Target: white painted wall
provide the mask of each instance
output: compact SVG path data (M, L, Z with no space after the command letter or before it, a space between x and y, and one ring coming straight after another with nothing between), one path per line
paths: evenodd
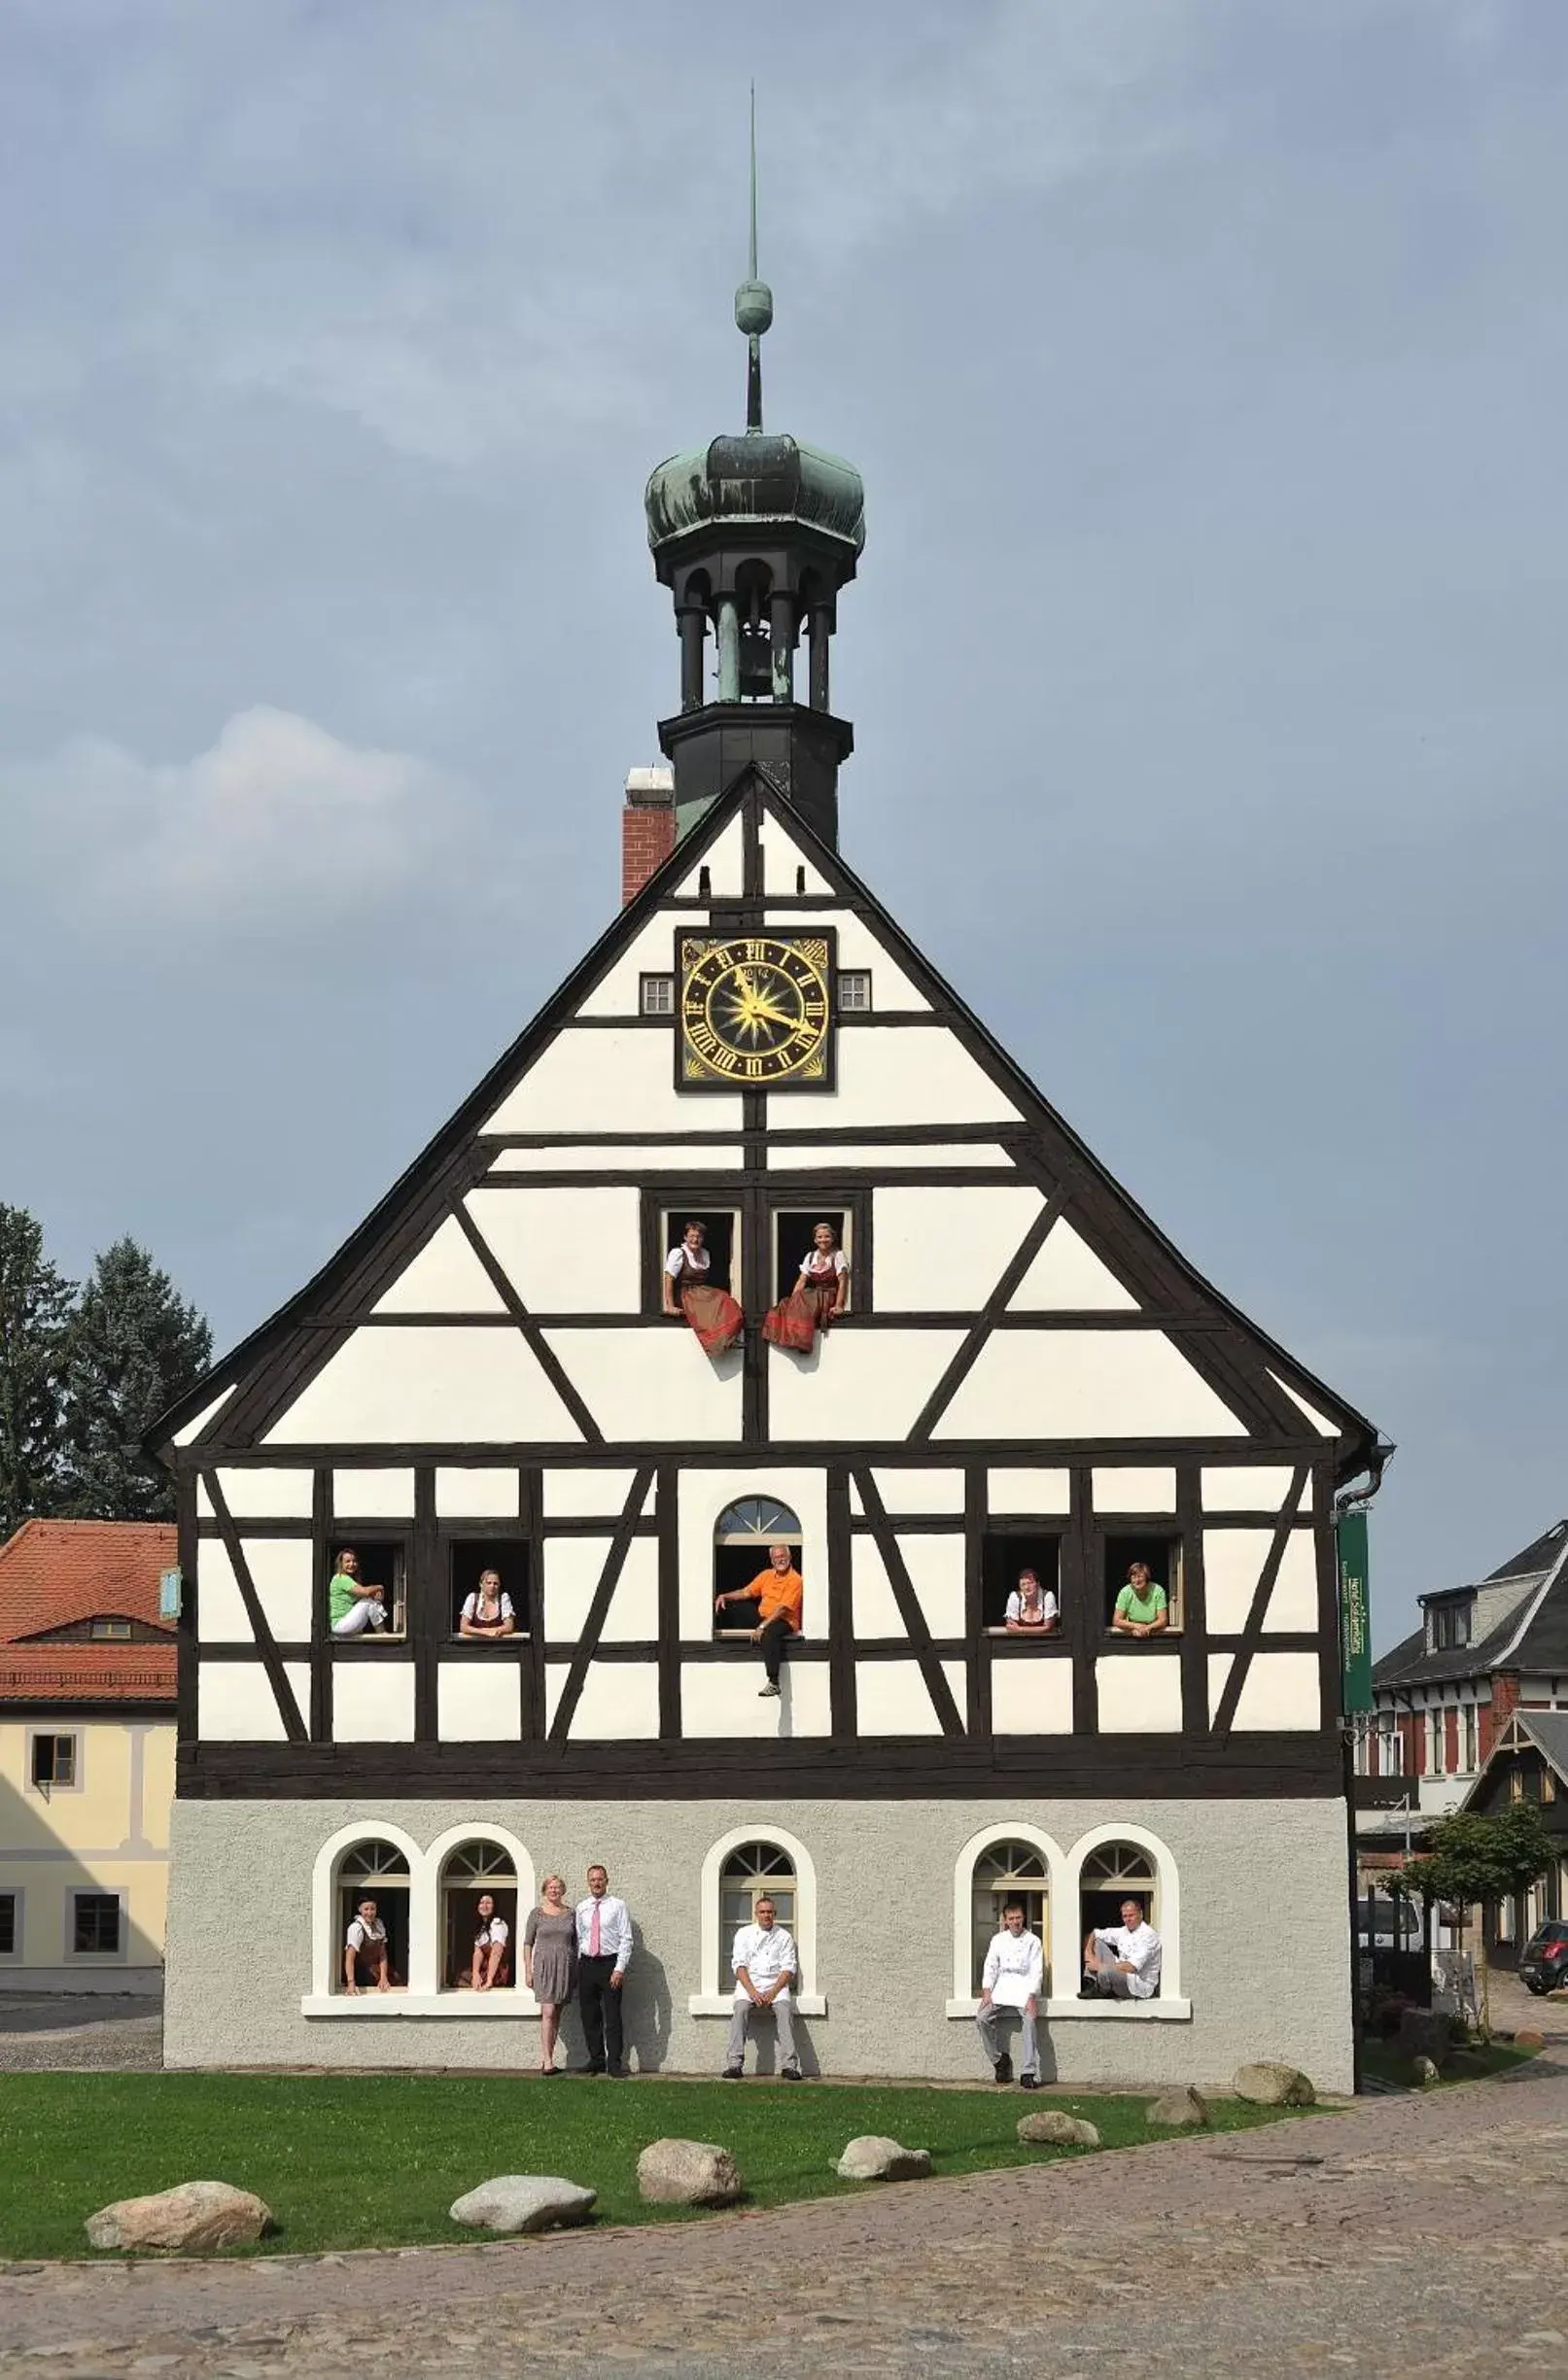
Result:
M580 1638L613 1539L596 1536L549 1538L544 1547L544 1619L547 1639L553 1648ZM602 1640L609 1642L649 1641L658 1638L658 1549L655 1539L645 1537L631 1540L602 1633Z
M437 1666L437 1720L442 1741L518 1741L521 1737L521 1673L518 1661L508 1656L491 1665L479 1659L441 1662Z
M874 1540L863 1535L852 1538L852 1604L854 1636L857 1642L890 1638L903 1638L907 1636L882 1557Z
M634 1132L740 1131L743 1107L739 1095L710 1092L697 1101L674 1088L673 1034L629 1026L625 1029L566 1027L541 1052L481 1128L488 1133L562 1132L595 1136L610 1128Z
M277 1518L309 1521L313 1513L313 1475L309 1469L260 1466L252 1468L226 1467L218 1471L219 1486L232 1518L236 1520ZM211 1517L213 1508L203 1483L198 1479L196 1503L199 1516Z
M802 1534L795 1563L803 1578L803 1633L819 1640L827 1635L827 1552L825 1473L819 1468L796 1467L760 1461L743 1466L682 1467L679 1480L679 1631L684 1638L707 1638L714 1628L714 1531L725 1507L749 1496L764 1496L780 1501L797 1514ZM758 1548L757 1572L766 1566L766 1549Z
M769 1412L771 1436L777 1441L842 1438L854 1442L905 1439L964 1334L961 1328L872 1331L856 1336L849 1331L826 1334L809 1357L796 1357L777 1348L769 1351Z
M1014 1170L1014 1159L1001 1145L930 1141L905 1144L809 1144L791 1147L768 1144L767 1164L775 1170L808 1170L828 1174L836 1181L841 1174L853 1170L892 1171L958 1167Z
M1318 1623L1316 1564L1316 1549L1311 1531L1304 1528L1291 1534L1264 1621L1265 1633L1307 1632L1316 1630Z
M764 895L795 896L797 892L797 871L805 868L804 891L811 896L829 892L826 881L776 817L770 813L764 815L760 832Z
M375 1313L485 1314L505 1312L504 1302L455 1219L448 1217L372 1307Z
M645 1663L592 1664L587 1673L569 1735L574 1742L643 1740L657 1738L659 1727L657 1664ZM551 1726L569 1672L569 1664L548 1663L545 1670L546 1725Z
M1000 1182L993 1187L933 1188L907 1185L878 1186L873 1192L876 1301L879 1312L942 1311L971 1313L985 1304L1027 1231L1044 1208L1044 1197L1033 1185Z
M709 872L711 897L719 901L739 899L744 894L744 844L742 819L738 812L720 831L710 847L678 885L676 894L682 899L701 898L701 875L704 868Z
M307 1540L241 1538L241 1544L262 1612L277 1642L308 1642L311 1634L312 1548ZM197 1559L198 1641L206 1643L248 1643L255 1639L226 1546L211 1537L200 1541Z
M491 1328L413 1325L398 1330L364 1327L353 1333L267 1433L266 1444L334 1443L353 1445L470 1442L578 1441L581 1433L520 1334Z
M1072 1725L1072 1667L1069 1659L999 1659L991 1665L993 1728L995 1734L1071 1734Z
M565 1172L666 1172L685 1178L710 1172L739 1170L744 1161L741 1144L709 1147L654 1144L621 1146L606 1143L578 1142L550 1148L500 1150L489 1171L491 1177L516 1174L542 1175ZM814 1151L812 1162L821 1162Z
M1070 1474L1065 1470L1024 1467L999 1467L988 1471L988 1507L993 1515L1067 1515L1070 1511Z
M1143 1330L1098 1331L1092 1328L1057 1331L1045 1328L993 1333L934 1431L937 1439L1007 1435L1044 1438L1148 1437L1246 1434L1244 1426L1163 1333Z
M1132 1653L1100 1656L1096 1665L1100 1733L1180 1733L1182 1721L1180 1662L1164 1654L1146 1657Z
M344 1467L332 1472L332 1504L334 1521L413 1519L415 1508L415 1474L412 1467Z
M682 1325L664 1323L649 1327L578 1331L568 1326L546 1331L547 1341L608 1438L633 1441L733 1440L740 1438L742 1423L742 1356L738 1347L716 1361L704 1352L694 1332Z
M838 1128L882 1125L926 1126L1023 1121L1019 1110L948 1029L893 1027L879 1031L874 1025L843 1030L836 1039L836 1090L811 1096L812 1116ZM767 1121L770 1128L798 1128L803 1121L800 1096L779 1093L768 1096ZM733 1129L726 1119L715 1117L711 1129Z
M964 1475L961 1469L953 1466L939 1469L874 1467L871 1478L889 1515L962 1515L965 1505ZM852 1508L858 1508L858 1495L852 1481Z
M1068 1222L1059 1217L1009 1302L1009 1311L1065 1311L1136 1310L1137 1300Z
M641 1305L639 1191L631 1186L606 1188L475 1190L466 1198L466 1207L525 1307L540 1312L638 1313Z
M1233 1725L1236 1732L1282 1731L1314 1731L1320 1724L1321 1695L1318 1657L1308 1652L1259 1653L1254 1657L1242 1688ZM1209 1691L1211 1722L1217 1708L1235 1656L1224 1654L1209 1656Z
M412 1661L384 1648L334 1657L332 1673L332 1730L334 1742L412 1742L414 1737L414 1671Z
M513 1519L520 1511L520 1489L517 1469L505 1466L482 1467L439 1467L436 1475L436 1508L440 1519Z
M1270 1375L1299 1408L1320 1435L1332 1438L1339 1434L1337 1425L1331 1421L1276 1371L1272 1371Z
M1095 1512L1114 1515L1143 1515L1173 1516L1176 1509L1176 1474L1173 1468L1126 1466L1096 1467L1092 1474L1092 1496Z
M286 1738L285 1725L263 1665L257 1662L204 1662L199 1665L197 1680L197 1733L201 1741L253 1742L283 1742ZM309 1664L289 1662L283 1666L302 1716L308 1717L310 1689Z
M598 982L578 1005L577 1016L636 1018L641 1012L641 978L644 973L670 975L674 970L678 914L668 911L657 914L617 958L613 958Z
M787 1741L797 1738L828 1735L831 1731L829 1672L825 1664L784 1661L780 1699L762 1699L759 1691L764 1672L755 1656L747 1660L681 1664L681 1722L685 1739L745 1738Z
M1290 1466L1204 1466L1201 1476L1201 1495L1204 1510L1218 1513L1243 1511L1263 1512L1281 1508L1289 1495L1294 1474ZM1310 1509L1310 1480L1299 1510L1305 1513Z
M869 1737L884 1735L940 1735L941 1725L917 1661L913 1659L856 1663L856 1705L859 1735ZM961 1718L966 1707L966 1681L963 1662L951 1660L941 1665Z
M636 1474L632 1468L595 1469L550 1468L542 1473L543 1508L545 1520L585 1517L620 1517ZM644 1511L651 1508L656 1491L650 1486Z

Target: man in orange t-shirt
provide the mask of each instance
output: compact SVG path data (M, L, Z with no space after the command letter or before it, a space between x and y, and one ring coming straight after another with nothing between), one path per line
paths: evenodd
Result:
M756 1601L758 1625L751 1631L752 1640L761 1645L768 1679L758 1699L780 1697L780 1675L784 1644L789 1635L800 1632L804 1584L786 1546L778 1544L769 1547L769 1567L744 1587L715 1597L715 1613L731 1603Z

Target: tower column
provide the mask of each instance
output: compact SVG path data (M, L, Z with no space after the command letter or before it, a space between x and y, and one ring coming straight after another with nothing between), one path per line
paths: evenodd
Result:
M691 604L679 611L678 623L681 649L681 672L680 694L682 712L702 708L704 655L707 626L706 615L701 604Z
M813 604L810 616L810 707L826 712L830 707L830 673L829 670L830 609L826 604Z
M771 694L775 703L788 703L793 701L793 672L795 626L793 598L786 592L777 592L772 596L770 607Z

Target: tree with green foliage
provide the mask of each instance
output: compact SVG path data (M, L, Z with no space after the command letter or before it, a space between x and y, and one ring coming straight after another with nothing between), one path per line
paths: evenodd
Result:
M1450 1905L1456 1913L1455 1940L1461 1954L1470 1909L1479 1905L1482 1914L1480 1962L1481 1984L1481 2018L1482 2034L1490 2036L1488 1976L1485 1952L1485 1921L1502 1900L1525 1892L1556 1858L1556 1845L1544 1826L1537 1804L1521 1801L1491 1816L1461 1811L1437 1821L1429 1831L1427 1851L1387 1880L1393 1889L1419 1898L1430 1908L1435 1904Z
M0 1203L0 1540L8 1536L27 1519L55 1510L59 1485L64 1348L74 1288L45 1257L42 1226L27 1210Z
M99 1256L82 1291L66 1335L61 1496L56 1509L68 1517L123 1520L160 1519L173 1516L173 1484L143 1453L142 1440L155 1418L192 1385L211 1360L211 1329L197 1310L179 1296L166 1273L127 1234Z

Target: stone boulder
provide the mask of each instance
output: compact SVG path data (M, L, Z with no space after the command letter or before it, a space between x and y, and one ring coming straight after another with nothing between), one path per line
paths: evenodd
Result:
M452 2222L502 2233L530 2233L585 2223L594 2208L598 2192L559 2177L510 2174L490 2179L455 2201L449 2211Z
M1061 2110L1042 2110L1030 2114L1019 2120L1016 2126L1017 2137L1025 2144L1068 2147L1099 2148L1100 2136L1093 2123Z
M1546 2037L1540 2032L1531 2028L1515 2032L1514 2038L1514 2046L1521 2051L1538 2052L1546 2049Z
M1440 2081L1439 2067L1430 2056L1418 2055L1412 2059L1412 2076L1415 2083L1423 2087L1431 2087Z
M196 2180L163 2191L110 2203L87 2218L85 2226L91 2247L131 2252L177 2252L199 2255L257 2242L273 2226L273 2216L263 2201L253 2193L220 2182Z
M644 2201L654 2204L709 2206L731 2204L743 2196L743 2182L733 2155L728 2149L713 2144L676 2138L662 2138L646 2146L640 2155L637 2169L639 2191Z
M861 2181L898 2181L930 2177L932 2170L931 2158L928 2151L907 2149L893 2139L884 2136L856 2136L849 2142L834 2169L841 2178Z
M1183 2087L1167 2091L1148 2107L1145 2120L1152 2125L1170 2127L1193 2127L1206 2125L1209 2121L1209 2110L1202 2096L1192 2088Z
M1235 2076L1232 2087L1237 2097L1254 2104L1304 2107L1315 2105L1316 2097L1313 2086L1304 2073L1286 2064L1272 2061L1260 2061L1239 2066Z
M1453 2044L1449 2018L1444 2012L1419 2008L1405 2008L1400 2015L1396 2045L1398 2052L1408 2058L1425 2056L1440 2064Z

